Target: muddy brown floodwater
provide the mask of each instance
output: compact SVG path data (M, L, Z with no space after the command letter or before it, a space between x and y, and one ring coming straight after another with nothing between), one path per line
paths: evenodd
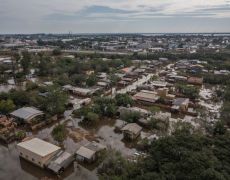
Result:
M51 179L54 180L58 179L77 180L75 179L84 180L97 180L96 171L91 171L81 166L79 167L81 168L76 168L76 163L75 163L65 170L65 172L59 177L48 171L40 168L21 158L19 158L16 146L16 142L9 145L5 146L1 144L0 147L0 180L34 180L41 179L46 177Z
M41 169L28 162L23 159L19 158L16 146L17 142L15 142L8 145L4 145L0 144L0 180L26 180L41 179L47 177L52 179L83 180L97 180L97 167L88 166L86 165L82 166L78 165L81 168L77 168L77 163L75 162L59 177L50 172L46 170ZM83 137L80 141L76 141L69 136L66 138L62 145L68 152L74 153L80 146L85 144L89 140L88 137L93 138L97 141L102 143L110 148L120 151L122 155L128 157L133 155L136 150L135 148L132 148L133 144L123 142L123 135L118 133L114 133L114 128L115 120L101 120L98 125L90 128L84 128L78 125L79 119L74 119L67 121L66 125L69 132L80 131L90 134L90 136ZM51 135L52 130L56 124L53 124L39 131L31 133L32 132L27 132L28 136L35 136L55 144L58 145L54 140Z

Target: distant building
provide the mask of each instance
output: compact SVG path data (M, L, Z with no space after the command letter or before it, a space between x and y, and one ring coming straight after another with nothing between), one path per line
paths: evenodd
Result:
M63 90L66 91L68 91L72 93L77 95L86 97L91 95L93 94L101 88L84 88L76 87L69 85L65 85L64 87L63 85Z
M187 98L177 98L173 101L172 105L173 104L171 108L172 110L177 111L181 111L186 112L188 109L189 103L189 99Z
M167 58L159 58L159 61L164 62L168 62L170 60Z
M148 103L155 103L160 97L156 94L157 93L153 91L141 90L143 91L139 92L133 96L133 99L141 102Z
M135 113L135 112L140 114L140 116L145 117L151 114L151 112L141 108L135 107L129 107L131 108L123 107L119 107L117 111L119 113L120 117L122 117L126 115L126 113Z
M152 81L151 84L152 85L155 87L161 87L162 88L167 86L169 84L167 82L161 81Z
M121 72L125 73L129 73L132 72L135 67L133 66L129 66L131 67L128 67L121 69Z
M189 84L198 85L202 85L203 83L203 78L195 77L189 77L187 81Z

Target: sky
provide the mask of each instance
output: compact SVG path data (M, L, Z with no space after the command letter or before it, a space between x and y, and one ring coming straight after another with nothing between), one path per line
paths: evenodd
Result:
M230 32L230 0L0 0L0 34L21 33L66 33L70 32L75 33L169 33L216 32Z

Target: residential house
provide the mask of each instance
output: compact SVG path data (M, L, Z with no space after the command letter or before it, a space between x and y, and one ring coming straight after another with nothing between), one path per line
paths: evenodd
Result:
M142 127L135 123L130 123L128 124L121 129L123 133L125 138L133 140L137 138L140 134L142 129Z
M121 117L125 116L126 113L138 113L141 115L139 116L145 117L149 116L151 113L151 112L141 108L137 107L128 107L130 108L124 107L119 107L117 111L120 116Z
M106 146L103 145L99 143L95 142L91 142L85 145L80 147L76 152L76 158L78 161L87 162L91 162L95 161L98 156L99 156L100 152L106 149Z
M66 91L70 92L70 93L85 97L90 96L100 89L99 87L97 88L86 88L74 87L70 85L65 85L64 87L63 85L63 90Z
M196 85L202 85L203 83L203 78L195 77L189 77L187 81L189 84Z
M133 96L133 99L140 102L147 103L154 103L160 98L157 94L157 93L153 91L143 90L139 92Z
M187 98L177 98L174 100L173 101L171 109L174 111L178 111L187 112L189 104L189 99Z
M166 88L160 88L156 90L158 96L160 96L162 98L171 100L175 98L175 95L171 94L168 93L169 89L165 87Z
M153 81L152 80L151 85L158 88L163 88L167 86L169 84L167 82L161 81Z
M136 66L132 66L128 67L121 69L121 72L126 73L132 72L135 67Z

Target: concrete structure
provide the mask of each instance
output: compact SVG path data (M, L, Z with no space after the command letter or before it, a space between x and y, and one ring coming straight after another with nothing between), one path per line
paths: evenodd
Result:
M157 91L157 95L158 95L163 98L171 100L175 98L175 95L171 94L168 94L169 89L165 87L166 88L160 88L155 91Z
M17 144L17 148L21 157L25 159L42 168L44 168L48 163L52 157L59 152L61 148L57 146L42 140L37 138L34 138Z
M135 123L130 123L128 124L121 129L124 135L124 137L132 140L137 138L140 134L142 129L142 127Z

